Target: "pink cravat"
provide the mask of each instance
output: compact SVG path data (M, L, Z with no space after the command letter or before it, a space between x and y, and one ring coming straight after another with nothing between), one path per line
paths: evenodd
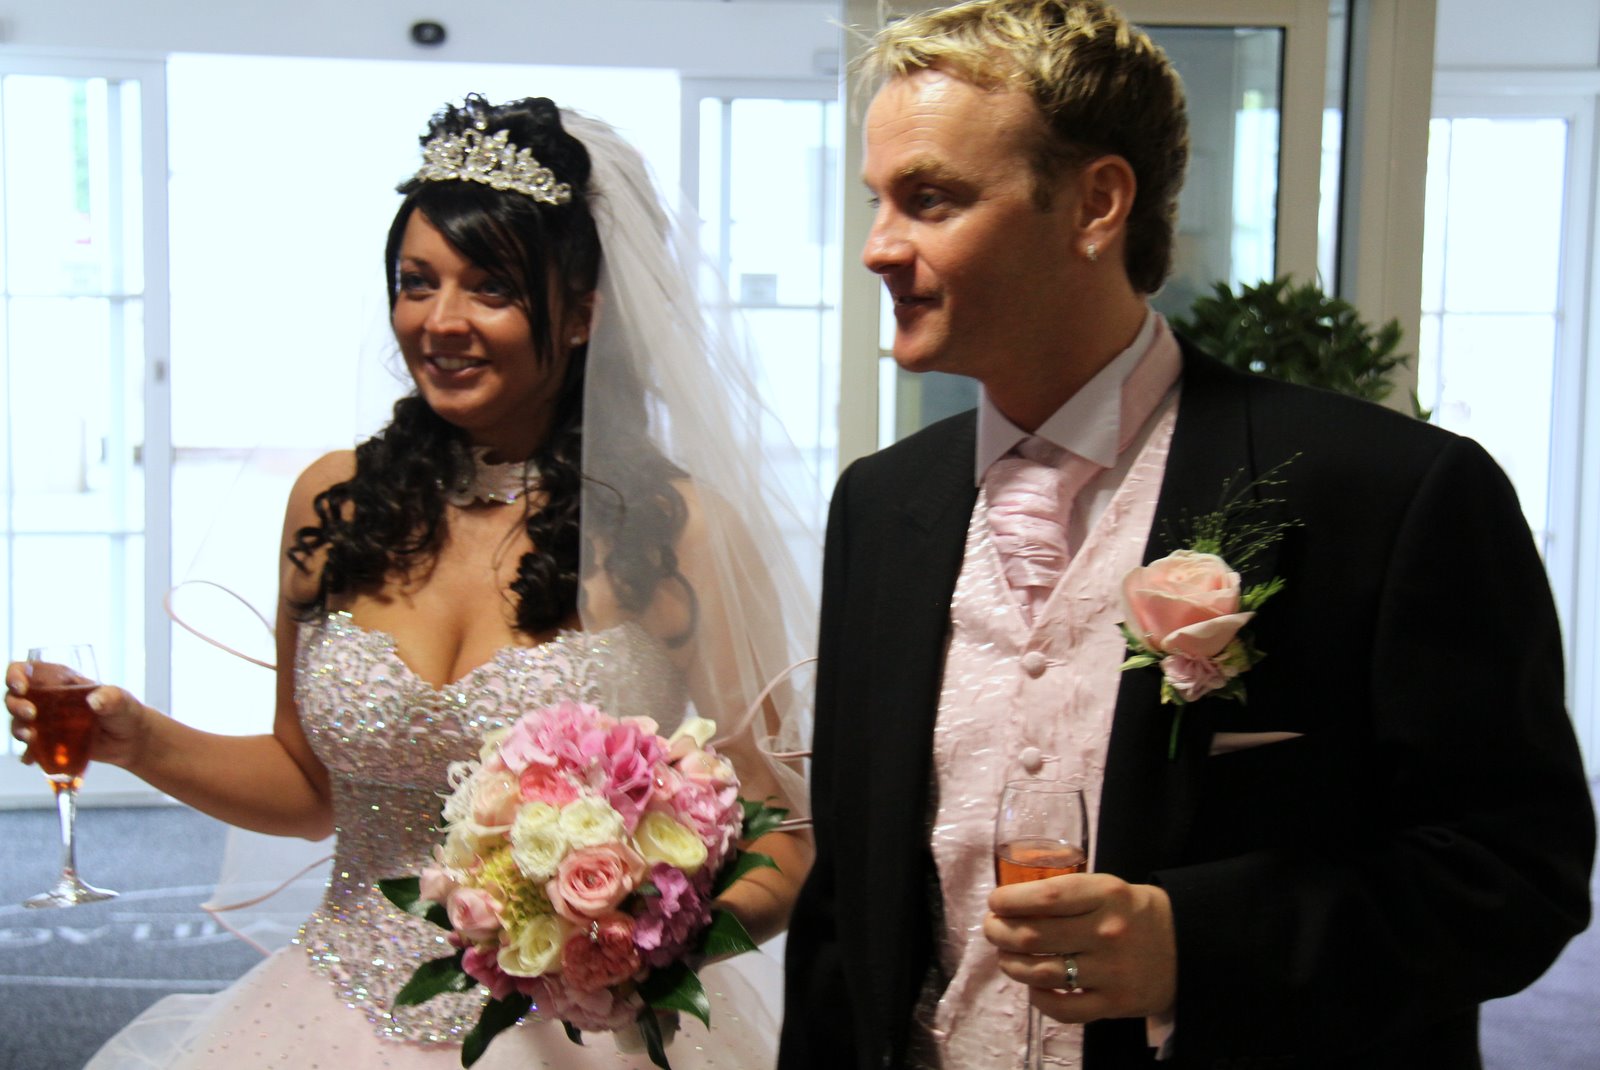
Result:
M1030 623L1038 613L1070 561L1074 549L1068 544L1067 523L1075 499L1085 484L1103 469L1097 464L1031 435L990 466L984 477L988 508L987 519L1008 583L1019 594Z

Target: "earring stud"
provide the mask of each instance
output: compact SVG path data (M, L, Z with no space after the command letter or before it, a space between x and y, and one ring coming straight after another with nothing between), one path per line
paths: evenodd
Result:
M1091 262L1096 262L1098 259L1098 248L1096 243L1092 242L1087 244L1085 251L1086 258Z

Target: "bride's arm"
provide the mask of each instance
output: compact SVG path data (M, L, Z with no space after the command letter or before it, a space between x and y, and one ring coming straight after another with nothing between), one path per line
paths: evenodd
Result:
M775 734L777 706L770 697L752 717L744 716L762 688L787 667L778 598L731 505L682 483L689 516L678 545L678 565L694 594L692 611L675 584L664 584L647 618L654 631L663 636L682 636L693 620L689 641L675 652L686 671L690 693L700 715L718 721L717 750L732 761L741 781L740 796L803 812L803 776L791 769L782 784L774 760L759 750L756 739ZM742 847L772 856L779 869L755 869L719 898L719 904L732 911L759 943L783 931L814 854L809 831L772 832ZM739 598L723 598L727 584L739 584ZM732 605L748 608L763 619L747 620ZM717 510L716 523L708 524L708 510ZM789 691L786 680L775 691L780 696Z
M127 769L155 788L223 821L259 832L319 839L332 832L332 813L327 772L312 751L300 724L292 692L297 628L289 610L289 598L304 595L311 580L280 555L283 567L276 627L276 701L272 734L236 736L205 732L186 725L146 705L121 687L107 686L95 690L90 703L98 706L98 723L92 747L95 760ZM348 455L332 454L313 464L296 482L285 517L283 547L285 551L296 530L315 519L311 503L316 494L347 473L352 463ZM31 738L32 703L25 703L26 677L21 665L12 665L6 679L16 697L7 697L18 739Z

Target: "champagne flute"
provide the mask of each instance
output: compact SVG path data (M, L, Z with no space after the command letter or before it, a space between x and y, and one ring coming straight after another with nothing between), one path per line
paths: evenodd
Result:
M112 898L119 893L86 884L76 875L74 835L77 792L90 759L90 747L97 716L87 703L88 696L99 684L93 648L85 643L31 648L27 656L31 673L26 697L37 710L29 751L51 784L56 796L62 849L61 874L52 889L26 899L23 905L32 908L64 907Z
M1082 790L1057 781L1019 780L1005 784L995 826L994 843L997 884L1001 886L1086 871L1088 856L1087 814ZM1029 1000L1024 1070L1042 1070L1042 1013Z

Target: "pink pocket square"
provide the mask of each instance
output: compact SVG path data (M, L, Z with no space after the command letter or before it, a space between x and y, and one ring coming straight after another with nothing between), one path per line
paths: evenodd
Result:
M1285 741L1300 737L1304 733L1277 731L1275 732L1221 732L1215 733L1211 742L1209 754L1214 756Z

